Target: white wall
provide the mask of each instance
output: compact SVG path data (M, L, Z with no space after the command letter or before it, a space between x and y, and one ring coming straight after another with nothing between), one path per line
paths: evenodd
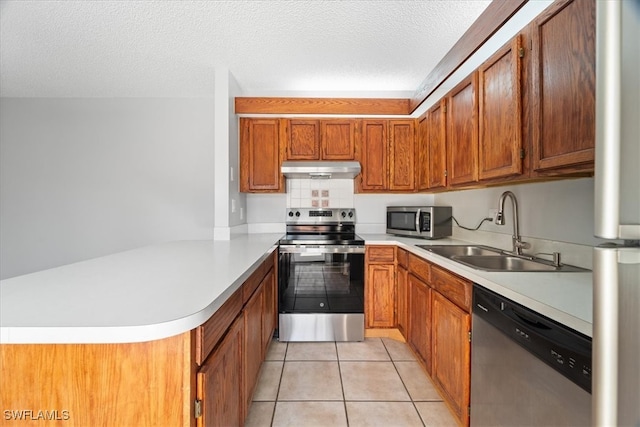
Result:
M356 210L357 217L356 221L357 233L385 233L386 225L386 206L397 205L430 205L434 203L434 196L426 194L353 194L353 206ZM247 219L249 232L284 232L285 211L288 205L287 194L247 194L247 208L248 214Z
M5 278L158 242L180 239L207 239L213 236L213 99L20 99L2 98L0 109L0 277Z
M229 225L237 229L247 222L247 208L246 193L240 193L239 182L239 121L238 116L234 113L235 109L235 98L243 95L242 91L237 81L233 75L229 72L229 88L228 107L229 111L228 120L229 138L228 142L229 148L229 161L226 169L229 177L229 194L230 198L229 207Z
M603 241L593 237L594 211L594 191L592 177L539 183L522 184L471 190L442 193L435 196L435 202L439 205L452 205L453 215L463 226L475 228L483 218L488 217L490 209L497 209L500 196L504 191L510 190L516 195L518 203L520 231L522 236L585 245L595 245ZM486 221L479 230L512 235L513 227L511 202L507 199L505 225L499 226Z
M235 106L235 97L240 96L242 92L240 87L233 75L225 68L215 69L215 112L212 118L215 124L215 140L214 144L215 156L215 180L217 185L215 196L215 217L214 240L229 240L232 234L239 233L246 233L246 195L239 193L239 138L238 119L234 112Z

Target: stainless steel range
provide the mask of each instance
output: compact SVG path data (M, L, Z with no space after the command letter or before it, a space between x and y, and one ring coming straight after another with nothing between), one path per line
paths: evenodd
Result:
M364 240L355 234L355 209L316 209L300 208L287 210L286 235L279 241L279 328L278 335L280 341L362 341L364 337Z

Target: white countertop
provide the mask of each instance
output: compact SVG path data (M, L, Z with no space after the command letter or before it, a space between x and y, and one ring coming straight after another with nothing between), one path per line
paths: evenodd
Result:
M177 241L137 249L0 281L0 343L111 343L140 342L164 338L188 331L204 323L249 276L276 247L280 234L251 234L238 236L229 241ZM428 260L587 335L592 336L592 273L521 273L485 272L464 266L415 246L419 244L462 244L460 240L444 239L432 241L391 236L363 234L366 244L396 244Z
M592 272L490 272L478 270L453 261L416 246L417 245L470 244L466 242L449 238L434 240L415 239L381 234L361 234L367 244L388 244L397 245L428 260L489 289L590 337L592 336L592 325L593 317Z
M0 343L109 343L140 342L165 338L190 330L204 323L249 276L276 247L280 234L253 234L239 236L229 241L178 241L145 247L0 281Z

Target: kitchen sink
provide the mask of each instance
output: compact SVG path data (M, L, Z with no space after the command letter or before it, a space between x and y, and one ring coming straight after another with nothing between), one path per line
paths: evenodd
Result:
M555 267L551 262L538 258L517 256L503 251L497 248L479 245L415 245L421 248L468 266L481 270L488 271L511 272L584 272L589 270L570 265L564 264Z
M479 245L415 245L421 248L445 257L451 258L453 256L475 256L496 255L502 252L500 249Z

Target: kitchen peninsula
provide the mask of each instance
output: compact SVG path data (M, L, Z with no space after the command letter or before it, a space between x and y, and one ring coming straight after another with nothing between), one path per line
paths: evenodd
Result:
M236 237L229 241L178 241L142 248L2 281L1 286L0 350L1 388L13 393L2 393L1 410L70 411L65 426L134 421L149 424L194 425L200 410L196 397L196 374L202 353L195 331L210 318L225 310L229 301L252 279L273 256L279 234L250 234ZM427 241L384 235L363 235L367 245L395 245L463 277L487 287L591 337L591 273L492 273L471 269L416 247ZM438 244L455 244L461 241L443 238ZM243 311L248 313L249 299Z

